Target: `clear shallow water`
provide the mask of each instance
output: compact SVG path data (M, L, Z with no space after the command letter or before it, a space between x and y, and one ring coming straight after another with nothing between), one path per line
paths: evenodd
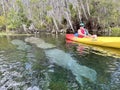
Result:
M29 37L27 36L18 37L13 36L9 37L1 37L0 40L0 90L29 90L33 89L38 90L119 90L120 86L120 62L119 53L117 56L114 52L120 53L119 52L119 50L113 50L111 51L106 48L102 48L102 51L101 49L97 47L97 49L90 46L85 45L81 44L69 43L65 41L64 36L39 35L40 36L36 36L41 39L40 40L38 39L39 44L27 42L25 42L25 39ZM51 46L51 44L53 45L55 46ZM45 48L48 47L50 48Z

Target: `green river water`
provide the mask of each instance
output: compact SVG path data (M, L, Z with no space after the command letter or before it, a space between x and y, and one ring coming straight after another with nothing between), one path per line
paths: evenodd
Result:
M65 35L58 35L58 36L46 34L39 34L41 35L25 36L1 36L0 39L0 90L120 90L120 50L118 49L113 49L101 47L96 47L70 42L65 40Z

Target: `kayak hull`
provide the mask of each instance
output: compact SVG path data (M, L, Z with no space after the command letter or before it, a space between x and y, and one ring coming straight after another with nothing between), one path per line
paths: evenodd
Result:
M66 39L77 42L82 43L94 45L102 46L116 48L120 48L120 37L97 37L97 39L89 38L80 38L73 35L75 34L66 34Z

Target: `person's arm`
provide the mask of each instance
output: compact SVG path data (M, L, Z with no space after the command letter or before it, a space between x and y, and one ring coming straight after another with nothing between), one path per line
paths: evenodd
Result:
M91 34L89 33L87 29L85 29L86 35L91 36Z

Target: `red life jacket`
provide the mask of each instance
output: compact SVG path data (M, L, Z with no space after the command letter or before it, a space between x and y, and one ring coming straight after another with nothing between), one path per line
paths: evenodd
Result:
M85 34L85 29L83 28L84 29L80 29L80 32L83 34ZM78 36L79 38L83 38L85 36L79 35ZM78 30L78 32L79 32L79 31Z

